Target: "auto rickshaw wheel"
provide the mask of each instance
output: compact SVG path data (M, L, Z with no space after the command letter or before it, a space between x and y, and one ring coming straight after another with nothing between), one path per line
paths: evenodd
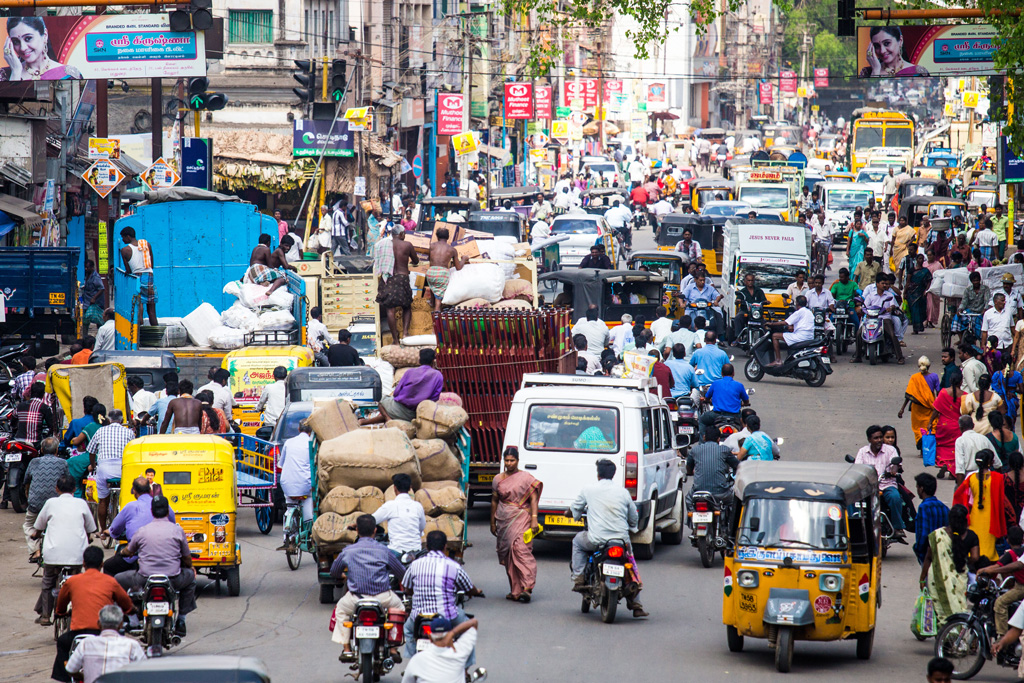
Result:
M730 652L740 652L743 650L744 642L744 637L738 633L738 630L732 626L727 626L727 641Z
M869 631L856 634L856 655L858 659L867 660L871 657L873 645L874 628Z
M320 584L319 604L330 604L334 603L334 584Z
M777 671L784 673L788 673L791 669L792 664L794 647L792 626L779 627L775 651L775 663Z
M225 570L225 578L227 583L228 593L230 597L236 597L240 595L240 571L239 567L235 566Z

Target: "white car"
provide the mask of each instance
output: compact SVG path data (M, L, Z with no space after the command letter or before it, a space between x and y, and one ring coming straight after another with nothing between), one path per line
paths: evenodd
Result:
M584 257L590 253L590 249L598 242L603 242L603 236L612 232L603 215L586 213L580 210L575 210L555 217L550 226L550 232L552 237L563 235L568 235L568 239L560 243L560 260L562 268L578 267ZM614 268L618 267L618 255L617 250L614 255L608 254Z
M876 201L880 202L884 201L885 195L883 188L883 183L884 179L888 174L888 168L874 167L869 166L861 169L857 174L855 182L869 187L874 193Z
M825 227L834 237L845 235L852 223L854 212L856 208L866 209L869 201L874 195L873 189L865 184L834 181L827 181L818 185L822 207L825 217Z
M598 176L604 184L609 187L617 187L619 183L619 175L617 166L614 162L605 160L591 161L585 163L585 170L592 176Z

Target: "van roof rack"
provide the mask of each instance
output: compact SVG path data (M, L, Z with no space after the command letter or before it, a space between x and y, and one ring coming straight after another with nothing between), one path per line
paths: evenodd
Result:
M569 375L553 373L524 373L521 388L545 386L578 386L620 388L641 391L646 391L658 387L656 379L648 377L636 379L586 375Z

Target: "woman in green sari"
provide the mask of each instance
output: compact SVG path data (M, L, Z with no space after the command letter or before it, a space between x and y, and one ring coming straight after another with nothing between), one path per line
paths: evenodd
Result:
M968 582L968 573L978 560L979 546L977 535L968 528L968 511L963 505L954 505L949 512L948 525L932 532L928 537L928 545L920 576L921 589L927 589L935 604L936 623L940 628L951 615L967 611L969 607L966 597Z

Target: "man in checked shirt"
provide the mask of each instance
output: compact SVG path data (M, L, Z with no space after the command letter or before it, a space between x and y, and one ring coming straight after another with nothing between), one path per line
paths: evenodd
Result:
M433 614L447 618L455 627L469 619L462 608L456 605L456 591L461 590L472 596L484 597L484 593L475 587L459 563L447 557L444 550L447 544L447 538L444 532L436 530L428 533L426 538L427 554L412 562L406 571L402 584L404 588L413 592L411 612L405 625L406 654L411 657L417 652L413 630L417 614ZM472 669L475 663L475 650L466 663L467 670Z

